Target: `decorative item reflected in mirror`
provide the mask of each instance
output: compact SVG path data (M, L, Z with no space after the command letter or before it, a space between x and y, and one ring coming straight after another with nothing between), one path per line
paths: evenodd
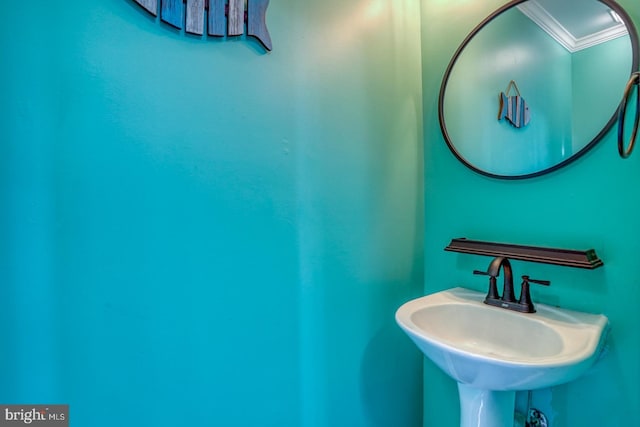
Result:
M497 178L516 179L528 178L548 173L566 165L588 152L616 123L622 93L631 74L638 69L638 36L631 19L621 6L612 0L513 0L497 10L480 23L465 39L455 53L446 70L440 91L439 104L440 125L446 142L455 156L468 167L481 174ZM527 108L536 115L526 126L506 126L504 121L496 120L496 95L505 90L505 82L517 81L518 92L505 93L507 101L520 92L526 95ZM511 114L514 121L518 116L514 110Z
M506 119L512 125L517 128L526 126L530 120L530 116L528 104L520 94L519 90L515 81L511 80L508 85L506 92L501 92L499 98L499 109L498 120ZM510 95L510 94L512 87L518 95Z

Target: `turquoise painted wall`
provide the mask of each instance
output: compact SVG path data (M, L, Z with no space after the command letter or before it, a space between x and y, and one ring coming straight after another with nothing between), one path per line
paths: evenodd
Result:
M304 2L285 0L271 2L267 19L275 49L268 55L252 40L203 40L173 32L127 0L66 1L59 5L38 1L1 3L0 141L0 302L0 403L70 403L72 425L85 426L416 426L421 424L421 357L395 324L394 311L403 302L423 292L423 154L419 3L408 1Z
M437 120L437 96L444 70L455 49L474 26L504 2L497 0L481 2L466 0L422 0L422 38L425 151L425 293L460 285L479 290L485 290L486 281L471 274L473 269L486 268L490 258L444 252L444 248L453 237L466 237L486 240L581 249L594 248L606 264L602 269L590 271L519 262L514 264L514 274L552 280L551 288L533 289L533 300L585 311L606 313L613 329L608 355L588 375L570 384L535 392L533 401L551 417L553 427L596 426L624 426L632 424L640 396L640 341L638 333L640 296L638 262L640 226L637 220L640 198L636 185L640 180L640 155L624 161L618 157L613 131L594 149L581 159L555 173L524 181L500 181L475 174L457 161L444 143ZM427 360L424 369L424 426L452 427L458 425L458 403L456 385ZM634 0L619 0L639 26L640 22L640 4Z

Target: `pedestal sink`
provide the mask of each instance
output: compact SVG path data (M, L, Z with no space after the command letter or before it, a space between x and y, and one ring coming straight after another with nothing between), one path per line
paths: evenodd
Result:
M537 304L537 313L525 314L483 304L485 294L462 288L453 288L409 301L396 310L396 321L426 356L458 383L461 412L461 427L486 427L513 426L516 391L549 387L571 381L579 377L592 366L600 354L608 331L608 320L605 316L578 312Z

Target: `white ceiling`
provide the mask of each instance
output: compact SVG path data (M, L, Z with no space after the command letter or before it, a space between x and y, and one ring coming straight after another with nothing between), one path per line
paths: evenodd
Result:
M520 10L554 38L568 50L574 52L628 34L625 25L616 20L609 7L596 0L530 0L518 6Z

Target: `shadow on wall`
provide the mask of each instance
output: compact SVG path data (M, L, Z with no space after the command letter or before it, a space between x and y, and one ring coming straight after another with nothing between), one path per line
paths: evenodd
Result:
M413 403L417 400L422 402L422 370L416 370L415 366L421 366L423 357L412 342L404 335L394 321L385 324L375 335L366 347L361 365L360 382L363 410L370 427L401 427L422 426L422 412L416 412ZM388 410L389 406L395 406L399 410L394 412ZM389 402L392 395L396 402ZM398 414L405 418L398 419Z

